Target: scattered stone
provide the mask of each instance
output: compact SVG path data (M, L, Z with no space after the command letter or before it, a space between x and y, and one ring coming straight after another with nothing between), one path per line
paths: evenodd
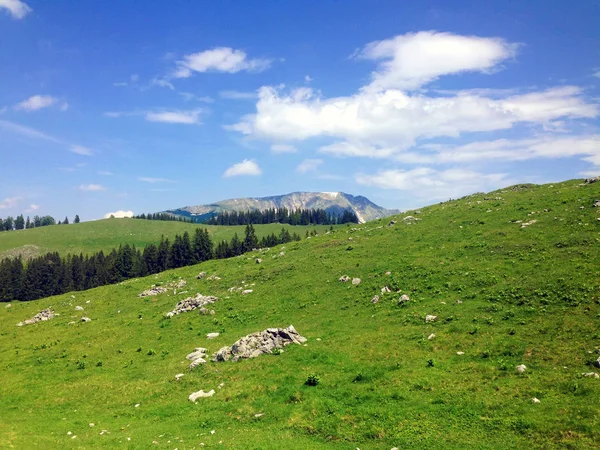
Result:
M597 366L595 367L600 368L600 357L595 361L594 362L594 366Z
M96 425L93 423L89 423L89 427L93 427Z
M461 356L465 354L465 352L461 351L456 352L456 354L460 356Z
M260 258L256 258L255 261L256 264L258 264L262 263L262 259Z
M221 334L217 332L211 332L213 333L208 333L206 336L207 339L212 339L217 337Z
M533 399L532 397L532 403L537 404L541 403L542 402L538 399L534 397Z
M206 278L208 279L206 280L215 281L221 280L221 277L218 276L213 274Z
M521 228L526 228L526 227L536 223L538 221L534 219L530 221L529 222L521 223Z
M242 295L246 295L251 293L254 291L251 289L245 289L247 290L243 290L241 293Z
M84 308L80 306L76 306L75 309L77 311L83 311L84 309Z
M584 183L587 184L591 184L600 181L600 176L596 176L598 177L594 177L585 179Z
M398 304L401 305L408 304L406 303L410 302L410 298L408 295L404 294L402 295L401 295L398 301Z
M596 200L593 205L593 207L600 207L600 200Z
M381 293L382 295L386 293L390 293L391 291L389 287L388 286L384 286L386 287L381 288Z
M350 277L346 275L344 275L340 277L338 281L342 282L346 282L350 281Z
M91 319L88 317L82 317L80 320L85 323L87 322L91 322Z
M526 366L522 364L517 366L516 365L516 370L518 374L523 374L526 370Z
M434 322L438 320L438 316L432 315L426 315L425 320L426 323L430 323Z
M43 310L34 316L30 319L25 320L24 322L20 322L17 326L20 326L33 324L38 322L45 321L52 319L55 315L53 311L49 308L44 310Z
M462 304L463 303L462 300L458 299L459 300L456 300L457 305L458 304Z
M410 215L403 218L403 221L407 223L411 223L414 222L422 220L419 218L415 218L414 216L410 216Z
M285 252L283 251L282 250L279 254L280 257L285 256Z
M180 373L178 374L176 374L175 377L176 381L178 381L186 374Z
M303 344L308 340L300 335L291 324L288 328L269 328L263 331L250 334L238 340L230 347L224 347L214 354L211 361L239 361L240 359L253 358L263 354L272 353L274 349L280 349L289 344Z
M371 300L371 303L376 304L379 300L380 299L379 295L375 295Z
M213 396L215 393L215 391L211 389L210 391L206 392L202 390L193 393L188 396L190 397L188 397L190 401L195 402L200 398L205 398Z
M170 288L179 289L185 287L187 283L186 280L182 279L181 279L176 282L172 282L168 284L169 289Z
M199 293L194 297L189 297L185 299L178 302L174 310L169 312L165 314L165 317L170 318L176 315L194 310L215 302L218 301L218 298L214 296L205 296Z
M164 287L160 286L155 286L139 294L138 297L142 298L144 297L151 296L155 296L163 293L167 291L168 289Z
M392 272L388 271L384 274L387 275L388 275L388 276L392 274L390 273Z
M191 361L189 368L193 369L198 366L206 363L206 356L207 348L198 347L194 351L186 356L186 360L187 359Z
M258 413L253 415L255 416L253 417L257 418L261 417L265 414L263 413Z
M395 225L397 222L395 220L391 220L388 224L389 227L390 225L390 227Z
M436 335L432 333L432 335L431 333L428 337L428 340L431 340L435 338L436 336Z
M12 303L11 305L10 303L6 305L5 308L7 309L12 307Z
M362 280L359 278L353 278L352 281L352 285L358 285L360 284Z
M228 289L228 292L233 293L231 292L240 291L244 288L240 287L232 287Z
M196 278L198 279L202 279L206 276L206 272L200 272L197 276Z
M590 372L586 373L582 373L582 376L585 377L592 377L597 379L600 378L600 375L598 373L594 372Z

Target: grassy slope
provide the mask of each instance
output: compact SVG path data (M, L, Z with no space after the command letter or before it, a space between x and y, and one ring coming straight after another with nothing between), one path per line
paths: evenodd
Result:
M139 249L150 243L158 244L162 235L172 238L177 234L183 234L186 230L191 234L199 227L208 229L214 242L222 240L230 240L236 232L243 239L245 226L220 227L169 221L156 221L125 219L107 219L76 224L48 226L35 229L6 232L0 232L0 258L25 250L26 255L31 253L30 247L23 247L34 245L40 248L33 251L33 256L48 251L57 251L62 254L94 253L101 250L108 251L124 243L135 244ZM279 234L283 225L277 224L256 226L257 236L261 237L272 233ZM303 237L307 229L321 232L330 227L326 226L293 227L285 225L291 233L296 232Z
M230 448L430 448L590 448L597 445L600 415L597 405L600 380L580 377L582 372L597 371L585 363L599 356L588 353L600 345L598 289L600 285L599 223L592 201L600 198L600 183L580 188L575 181L517 191L508 190L489 195L503 200L483 201L483 195L421 209L419 224L388 227L386 219L288 245L282 258L274 248L256 265L251 255L207 263L113 286L0 308L0 401L2 446L51 448L200 448L200 444ZM199 345L213 352L250 332L291 324L308 339L307 346L287 347L284 353L233 363L211 363L190 373L184 356ZM192 312L169 319L161 318L184 294L138 299L137 294L157 281L164 282L181 276L188 280L188 292L219 295L215 316L202 316ZM18 328L14 325L51 304L60 316L49 322ZM403 308L397 305L398 294L386 294L376 306L369 301L385 284L409 294L413 302ZM192 404L186 397L195 390L216 389L215 396ZM243 281L255 284L247 297L226 292ZM80 317L73 307L83 305L91 323L66 324ZM223 277L221 281L195 280L200 269ZM342 274L363 278L358 287L336 281ZM319 374L321 381L315 388L303 385L309 373ZM538 221L524 230L509 220ZM438 323L424 324L425 314L439 315ZM513 367L523 363L527 373L518 376ZM206 340L206 332L222 332L216 340ZM179 371L186 374L179 383L173 378Z

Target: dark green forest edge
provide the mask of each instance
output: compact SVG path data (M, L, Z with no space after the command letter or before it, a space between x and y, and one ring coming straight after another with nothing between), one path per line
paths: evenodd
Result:
M33 300L74 291L85 290L134 278L141 277L171 269L192 265L212 259L221 259L239 255L252 250L300 240L300 236L283 228L278 236L273 233L258 240L253 225L246 225L244 240L240 239L236 233L230 241L221 241L215 247L206 229L196 229L192 240L188 232L175 236L173 243L163 237L158 245L150 244L142 250L128 244L122 245L107 254L101 251L90 256L81 254L63 257L57 252L51 252L24 262L22 258L4 258L0 263L0 302L8 302L14 300Z

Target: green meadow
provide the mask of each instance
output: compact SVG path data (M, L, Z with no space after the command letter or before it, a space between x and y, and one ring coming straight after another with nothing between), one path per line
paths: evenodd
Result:
M600 379L582 374L600 372L592 363L600 356L600 209L592 206L600 197L600 182L583 186L580 179L555 184L517 186L434 205L363 225L317 228L320 235L299 241L225 260L215 260L109 286L34 301L0 304L0 448L326 449L399 449L597 448L600 434ZM128 243L140 246L196 227L176 222L112 220L0 234L0 251L31 244L63 252L91 252ZM207 347L210 354L250 333L291 324L308 340L306 345L289 345L283 352L237 362L211 362L190 371L185 356L197 347ZM219 297L210 316L193 311L167 319L163 316L180 300L197 293ZM188 282L185 288L139 299L137 294L155 284L165 284L182 278ZM15 325L50 306L59 315L50 321L19 327ZM210 228L214 241L231 238L234 228ZM214 396L189 402L188 395L201 389L217 391ZM260 226L256 234L277 232L282 226ZM200 271L220 276L221 280L195 279ZM342 275L362 280L358 285L337 281ZM227 289L242 286L254 291L246 296ZM398 299L405 293L411 300L400 305ZM211 332L221 333L215 340L205 338ZM515 368L523 363L527 369L520 375ZM438 318L426 323L428 314Z
M125 244L134 245L138 248L142 248L148 244L159 244L162 235L171 239L177 234L181 235L187 231L192 235L196 228L207 228L215 245L222 240L229 241L236 232L243 239L245 226L212 226L182 222L134 219L105 219L66 225L56 225L18 231L0 232L0 258L21 255L26 258L57 250L61 255L74 254L92 254L101 250L106 252ZM272 233L278 235L283 227L304 237L307 230L312 231L323 232L330 227L325 225L295 226L276 224L256 226L256 234L259 239Z

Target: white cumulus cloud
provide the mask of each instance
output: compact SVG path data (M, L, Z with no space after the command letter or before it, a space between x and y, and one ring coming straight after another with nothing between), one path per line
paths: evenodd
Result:
M249 59L244 51L234 49L227 47L218 47L213 49L187 55L177 62L177 68L174 74L174 78L187 78L192 76L193 72L198 72L202 73L211 71L232 73L236 73L241 71L260 72L267 69L270 65L272 61L269 59Z
M27 14L31 12L32 10L27 4L19 0L0 0L0 9L5 9L14 17L12 18L20 19L24 18Z
M130 211L118 210L120 211L110 212L104 215L104 219L112 218L111 217L111 216L115 218L132 218L134 214L133 211L129 210Z
M233 165L228 168L224 173L223 177L231 177L243 175L256 176L260 175L262 172L256 161L246 159L241 162Z

